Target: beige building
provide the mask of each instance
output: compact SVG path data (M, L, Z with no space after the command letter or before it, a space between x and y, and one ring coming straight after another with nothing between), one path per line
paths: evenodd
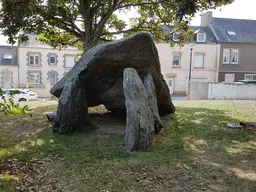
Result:
M18 77L19 87L24 87L31 89L39 95L39 97L50 97L49 89L59 80L74 66L79 50L73 48L61 49L63 50L54 49L47 45L41 44L35 41L35 35L29 35L29 41L18 45L17 55L18 61L18 72L19 76Z
M156 44L157 47L161 65L161 70L164 77L169 87L171 94L186 94L187 90L188 82L189 78L190 58L191 49L190 51L190 45L186 44L183 48L176 46L175 48L171 48L169 44ZM216 44L214 45L206 45L200 44L202 45L194 45L192 50L191 73L191 81L212 82L217 82L217 74L219 48L220 46Z
M219 53L220 45L216 44L213 36L210 32L210 29L207 27L191 27L194 29L195 35L190 43L184 45L184 47L180 47L178 44L174 47L170 47L169 43L161 43L156 45L158 52L160 60L162 73L169 87L171 94L184 95L187 93L189 79L190 61L191 59L191 81L212 82L216 82L218 78L217 76ZM177 35L175 33L172 41L178 41Z

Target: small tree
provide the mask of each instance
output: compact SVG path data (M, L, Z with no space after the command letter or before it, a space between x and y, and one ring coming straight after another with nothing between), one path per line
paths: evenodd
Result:
M20 106L19 103L15 103L14 100L15 91L12 95L11 94L7 100L3 93L3 91L0 87L0 96L1 100L0 105L0 112L2 112L6 115L11 114L30 114L28 115L32 116L31 111L27 105L26 105L23 107Z
M191 32L188 29L188 24L195 13L231 3L235 0L2 0L0 15L0 27L3 35L8 36L9 43L15 43L18 37L19 32L41 34L40 41L56 48L60 48L68 46L80 47L85 52L90 48L100 43L113 40L116 35L128 35L132 33L142 31L151 33L155 41L163 40L170 41L170 34L165 34L162 31L162 26L167 25L174 30L171 33L177 30L184 30L179 39L183 42L188 38ZM132 18L134 24L129 29L126 22L118 17L118 12L125 12L133 9L138 12L138 16ZM27 40L27 37L24 35L20 37L22 41Z

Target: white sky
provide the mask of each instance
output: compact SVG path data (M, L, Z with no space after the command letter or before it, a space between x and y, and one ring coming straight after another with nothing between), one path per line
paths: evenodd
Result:
M235 18L244 19L254 19L256 20L255 8L256 6L256 0L235 0L235 2L229 5L218 8L216 10L212 10L213 12L213 17ZM191 23L193 25L200 25L200 14L198 13ZM5 37L0 35L0 45L8 45L6 41L8 39ZM120 15L125 19L126 19L130 16L133 16L134 13L132 12L129 13Z

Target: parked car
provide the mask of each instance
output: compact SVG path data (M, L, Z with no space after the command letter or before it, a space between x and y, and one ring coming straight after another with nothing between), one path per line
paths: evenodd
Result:
M13 95L14 101L16 102L29 101L34 100L38 100L38 95L30 90L26 89L4 89L3 92L3 94L7 100L10 96L11 95ZM1 102L3 100L1 99L0 99Z

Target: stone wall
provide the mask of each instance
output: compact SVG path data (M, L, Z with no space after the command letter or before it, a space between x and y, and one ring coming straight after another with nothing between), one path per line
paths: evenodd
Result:
M191 81L189 85L189 92L188 99L193 100L208 100L206 99L213 100L251 100L256 99L256 84L252 84L234 83L225 83L199 82L195 82Z

